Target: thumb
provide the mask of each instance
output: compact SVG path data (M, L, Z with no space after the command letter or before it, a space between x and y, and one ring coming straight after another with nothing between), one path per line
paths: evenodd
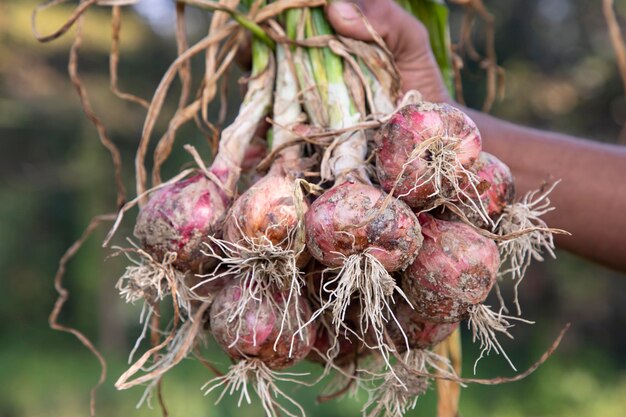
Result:
M438 102L443 101L451 101L430 46L428 32L422 23L406 12L394 0L334 0L326 8L327 18L338 34L363 41L372 41L373 38L364 20L365 19L382 38L393 55L400 74L403 91L417 89L422 93L425 99Z
M365 41L372 41L373 39L371 34L366 27L364 20L368 17L365 13L366 7L363 0L356 0L352 1L332 1L326 8L327 18L337 33L355 39ZM374 29L380 34L379 30L374 25Z
M341 0L331 2L327 7L327 18L338 34L365 41L372 41L373 39L364 22L364 17L373 28L383 39L398 61L407 60L421 55L429 48L428 33L422 24L406 12L393 0L355 0L349 1Z

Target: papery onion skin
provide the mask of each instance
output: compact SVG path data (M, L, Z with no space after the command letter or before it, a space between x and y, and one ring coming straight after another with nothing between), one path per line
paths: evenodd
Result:
M389 193L393 188L395 195L414 208L422 208L432 201L435 188L432 181L425 181L431 174L426 162L429 158L429 150L425 148L420 157L411 158L413 151L424 142L434 137L441 137L437 140L448 142L452 141L457 161L465 168L471 167L477 159L482 148L481 136L474 122L462 111L448 104L423 102L419 104L407 105L394 114L378 131L375 137L377 148L376 161L378 178L383 189Z
M297 336L292 336L300 329L296 317L296 303L300 310L301 319L305 322L309 320L312 314L311 307L303 296L297 296L297 302L289 302L286 313L290 320L286 322L281 332L282 311L278 311L268 299L249 301L243 314L232 321L228 321L229 311L240 301L242 294L242 289L238 281L234 281L225 287L219 292L212 305L210 315L211 331L218 345L232 358L236 360L243 360L247 358L257 358L270 368L278 370L290 367L305 358L310 352L315 341L317 327L314 323L304 327ZM283 306L288 296L288 290L284 292L276 292L272 295L277 304ZM289 355L293 338L293 345L292 356Z
M422 240L419 223L407 204L392 198L383 211L379 210L387 195L373 186L356 182L347 181L327 191L314 202L305 217L307 233L307 245L312 255L326 266L341 267L344 257L360 253L367 250L378 259L387 271L391 272L404 269L411 263L420 247Z
M140 240L143 247L156 259L160 261L166 253L178 254L173 266L183 271L199 272L203 263L207 261L201 251L205 249L203 245L207 240L207 236L219 235L222 221L228 207L230 200L218 186L201 173L165 186L152 194L148 202L139 212L133 234Z
M237 199L233 205L231 212L224 224L224 239L233 242L239 242L245 237L254 240L258 243L263 243L266 239L274 245L286 244L290 235L298 225L298 215L294 201L294 181L287 176L278 174L269 174L250 188ZM308 209L308 203L302 200L303 213Z
M478 234L472 227L461 222L440 220L424 213L419 215L424 241L423 245L416 259L407 269L402 280L402 288L416 311L423 319L439 323L449 323L461 321L467 317L467 311L470 306L483 302L495 283L500 261L497 245L491 240Z
M387 326L387 332L399 354L406 351L407 341L410 349L427 349L433 347L447 338L459 326L459 322L447 323L436 323L425 320L404 300L401 299L396 301L394 308L394 315L398 322L390 321ZM402 327L402 333L398 324Z

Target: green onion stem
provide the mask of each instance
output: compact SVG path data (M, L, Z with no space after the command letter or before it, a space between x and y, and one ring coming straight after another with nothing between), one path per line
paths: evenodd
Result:
M252 76L254 77L266 70L268 66L270 57L270 49L266 43L256 37L253 36L251 50L252 48Z
M323 53L320 48L310 47L308 50L309 57L315 80L315 82L320 93L323 103L328 103L328 80ZM313 12L312 8L306 11L305 22L305 36L308 38L314 37L321 34L317 32L312 16Z
M285 13L285 26L287 37L291 40L295 40L297 36L297 31L299 23L301 19L302 13L302 9L288 9ZM292 45L290 49L295 51L295 45Z
M338 56L327 47L323 47L321 50L323 57L323 61L328 81L327 87L328 91L326 94L329 113L329 120L331 128L343 128L350 124L354 123L355 106L352 100L344 79L342 58ZM313 8L311 12L312 23L316 34L321 35L332 35L333 31L327 21L321 8Z
M236 15L232 14L233 19L249 30L252 34L251 48L252 60L252 77L258 76L261 73L267 69L270 57L270 50L275 49L275 44L260 27L243 15ZM249 9L255 1L253 0L243 0L242 2L245 7ZM259 6L264 6L266 1L262 0ZM271 44L267 42L268 38L271 42Z

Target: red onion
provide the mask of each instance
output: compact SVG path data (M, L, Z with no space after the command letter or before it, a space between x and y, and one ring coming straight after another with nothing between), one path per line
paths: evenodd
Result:
M285 291L275 291L271 298L265 297L248 302L242 307L241 299L245 295L239 280L234 280L219 293L211 307L210 318L211 331L217 343L230 357L236 361L225 375L219 376L208 382L203 388L207 394L218 387L223 387L223 391L218 400L226 393L232 394L239 391L239 402L246 400L249 404L248 384L252 385L260 400L262 406L268 415L275 416L272 412L278 409L286 410L277 400L282 397L304 414L300 405L283 391L275 382L280 381L288 381L293 384L299 382L294 379L297 374L279 372L302 360L309 354L314 343L317 329L315 324L303 327L302 323L310 320L312 313L305 297L297 296L297 302L286 302L290 294Z
M400 290L389 272L405 269L413 260L422 243L419 224L415 216L406 204L392 197L388 199L386 194L375 187L356 181L347 180L323 194L312 205L305 217L307 233L307 246L313 257L334 271L335 275L322 284L322 305L319 311L330 310L335 336L347 332L345 320L350 305L358 305L360 315L350 330L362 341L373 340L372 346L380 351L389 366L389 348L384 339L384 328L386 317L392 313L391 308L393 292Z
M399 353L406 352L407 342L410 349L427 349L433 347L447 338L458 326L460 322L446 323L437 323L424 320L416 310L403 300L398 300L395 305L394 312L397 322L390 320L386 327L389 335Z
M269 174L251 187L235 201L230 214L224 223L224 239L234 243L246 240L259 244L268 244L288 247L288 241L293 238L294 232L298 225L298 215L294 199L295 186L293 177L287 174L279 164L275 164ZM300 203L304 213L309 206L305 200Z
M382 188L388 192L394 189L394 195L405 201L413 208L423 208L432 202L436 197L453 198L462 189L466 171L473 165L481 150L481 137L475 124L465 113L445 103L423 103L405 106L401 109L377 132L376 141L378 147L377 158L377 173Z
M202 244L208 235L213 235L219 231L219 226L229 204L229 199L223 191L212 181L201 173L165 186L152 194L150 199L144 207L140 210L135 227L134 233L148 252L159 261L168 253L175 253L177 257L173 264L177 268L184 271L189 270L198 272L205 259L201 252Z
M219 292L212 305L210 316L211 330L215 339L222 349L234 360L244 360L249 357L258 359L271 369L284 369L300 361L308 355L315 341L316 325L302 327L301 323L309 320L312 314L310 306L304 297L298 296L297 302L287 303L288 292L274 292L273 300L265 299L248 302L242 314L232 315L232 311L237 308L243 293L243 289L238 281L233 281ZM279 311L284 307L287 311Z
M387 195L373 186L356 182L347 181L326 192L314 202L304 218L307 232L307 245L312 255L323 264L332 267L341 267L344 263L345 257L367 251L379 261L388 272L402 270L408 266L416 256L422 241L419 224L415 216L405 204L395 199L391 199L386 207L380 210Z
M402 282L402 286L417 313L425 320L441 323L451 323L460 321L468 316L468 308L484 301L495 283L500 261L497 246L493 241L478 234L472 227L460 222L439 220L427 214L420 214L419 218L424 236L423 246L414 262L406 271Z

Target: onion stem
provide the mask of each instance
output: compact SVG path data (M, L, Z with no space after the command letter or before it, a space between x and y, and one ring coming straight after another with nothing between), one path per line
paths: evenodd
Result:
M349 93L343 77L343 66L342 59L331 51L328 47L321 48L326 76L328 82L326 86L327 90L326 94L322 93L322 97L326 97L326 101L329 111L329 117L330 127L336 129L347 127L356 122L351 119L353 106ZM333 33L331 28L326 20L321 8L315 8L311 10L311 18L314 30L317 35L329 35Z
M328 101L328 79L323 52L320 48L308 48L308 52L314 78L322 100L325 105ZM315 36L323 34L318 31L314 23L312 16L314 9L309 9L305 11L305 34L307 38L315 37Z

